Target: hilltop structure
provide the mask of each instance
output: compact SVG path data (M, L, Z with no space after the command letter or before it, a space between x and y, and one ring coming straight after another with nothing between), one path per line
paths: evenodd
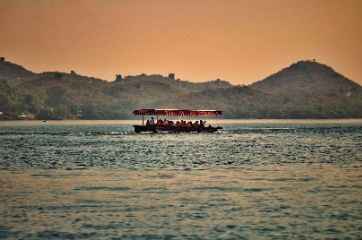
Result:
M175 74L174 73L170 73L168 76L169 79L174 80L175 80Z
M115 76L117 77L116 78L115 82L118 83L122 82L123 80L122 76L123 75L119 74Z

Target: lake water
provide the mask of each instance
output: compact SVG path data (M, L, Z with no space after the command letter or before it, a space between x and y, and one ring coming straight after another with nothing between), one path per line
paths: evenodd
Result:
M213 134L137 134L133 132L132 124L139 124L135 121L32 121L0 122L0 239L361 239L362 233L362 120L308 120L304 121L260 120L235 121L227 120L210 121L212 125L221 125L225 129Z

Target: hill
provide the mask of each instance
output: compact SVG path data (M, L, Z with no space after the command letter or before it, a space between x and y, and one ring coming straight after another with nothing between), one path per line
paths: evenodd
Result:
M334 71L332 68L314 61L300 61L268 77L261 81L251 84L250 87L256 90L272 95L274 100L278 102L279 114L281 118L352 118L362 117L361 113L362 101L362 89L360 85L346 78L342 75Z
M4 79L8 80L8 82L9 86L13 87L15 86L19 83L27 80L32 78L36 76L36 74L30 71L19 65L14 64L6 61L5 60L4 58L1 58L0 63L0 79Z
M79 75L75 73L47 72L36 74L16 64L0 61L0 112L4 113L0 118L15 119L22 113L33 115L38 119L127 119L134 118L132 111L139 108L160 108L213 109L224 110L224 118L362 118L362 91L361 86L346 78L326 65L310 61L300 61L264 79L249 86L233 86L228 82L219 79L201 83L194 83L160 75L149 75L143 74L135 76L118 77L116 81L111 82Z
M20 108L14 108L7 105L3 109L15 116L23 112L34 113L37 119L63 119L72 118L95 119L124 119L133 118L132 113L133 109L145 107L154 108L174 105L173 99L182 94L216 88L224 88L232 86L229 82L218 80L201 83L192 83L187 81L177 80L159 75L147 75L143 74L136 76L128 76L113 82L109 82L99 79L79 75L72 71L71 73L51 72L45 72L38 74L33 73L15 64L4 61L0 63L1 75L5 85L14 91L19 92L20 96L17 101ZM8 102L9 96L4 95L3 99ZM4 87L0 92L5 91Z
M332 68L314 61L301 61L291 65L291 66L280 71L268 77L261 81L251 84L250 87L263 92L276 93L285 93L287 92L313 94L340 93L347 93L353 91L361 87L358 84L346 78L342 75L334 71Z

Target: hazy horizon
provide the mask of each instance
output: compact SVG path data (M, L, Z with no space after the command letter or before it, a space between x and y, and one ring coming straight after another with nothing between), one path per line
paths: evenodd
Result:
M54 71L69 72L73 70L78 74L113 81L116 75L160 74L166 76L170 73L175 73L176 78L192 82L202 82L219 79L225 80L233 84L249 84L263 79L300 60L314 59L318 62L329 66L349 79L362 85L362 47L360 43L362 36L362 2L354 0L340 1L336 0L296 1L252 1L248 0L172 1L160 0L140 1L95 1L78 1L56 0L50 1L0 0L0 55L10 62L21 65L32 72Z

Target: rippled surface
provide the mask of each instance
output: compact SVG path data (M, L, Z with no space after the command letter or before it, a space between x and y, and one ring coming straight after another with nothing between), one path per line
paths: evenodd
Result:
M225 129L213 134L133 134L132 122L121 121L31 122L0 122L1 157L0 162L0 237L12 239L100 239L213 239L218 238L243 239L304 239L343 238L358 239L362 234L362 160L362 120L326 121L265 121L218 121Z

